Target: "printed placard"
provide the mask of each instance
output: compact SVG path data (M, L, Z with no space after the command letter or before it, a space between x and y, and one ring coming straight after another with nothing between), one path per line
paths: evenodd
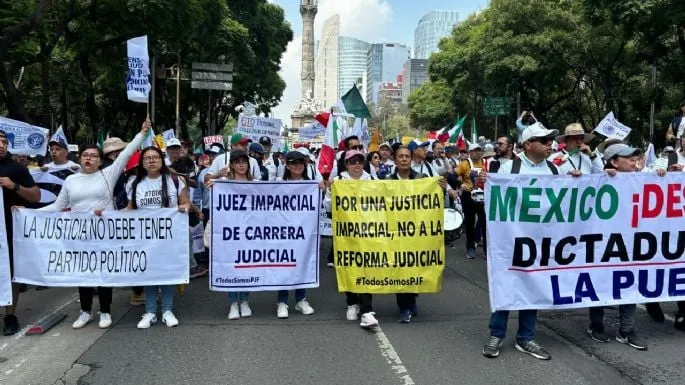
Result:
M319 287L319 224L320 194L317 181L285 182L246 182L217 180L212 189L211 212L210 289L214 291L261 291Z

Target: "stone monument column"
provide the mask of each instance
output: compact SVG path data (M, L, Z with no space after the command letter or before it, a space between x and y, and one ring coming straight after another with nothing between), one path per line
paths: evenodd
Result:
M301 0L300 11L303 22L302 45L302 56L301 79L302 83L301 100L306 100L313 99L314 95L315 72L314 68L314 20L318 9L317 4L318 0Z

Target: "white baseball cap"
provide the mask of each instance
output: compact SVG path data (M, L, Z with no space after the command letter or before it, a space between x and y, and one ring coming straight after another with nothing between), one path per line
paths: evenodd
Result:
M482 148L479 144L475 143L473 143L469 145L468 150L469 152L477 150L482 150Z
M545 126L538 122L537 122L527 127L522 133L521 138L521 144L538 138L547 138L554 139L559 134L558 130L551 130L546 128Z
M176 146L181 147L182 145L180 141L176 138L170 138L166 143L166 147L171 147Z

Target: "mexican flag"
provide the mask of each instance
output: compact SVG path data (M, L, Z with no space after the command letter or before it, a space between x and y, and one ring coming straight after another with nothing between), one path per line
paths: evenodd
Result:
M335 149L337 146L339 141L338 136L339 127L335 116L329 116L324 143L322 145L317 168L326 181L334 169L335 159Z
M449 130L449 144L456 144L457 147L461 149L466 149L466 143L463 132L463 127L466 117L466 116L458 120L455 124L452 129Z
M341 97L341 99L346 111L346 113L351 114L360 119L371 119L371 115L363 99L360 94L358 89L355 84L350 90Z

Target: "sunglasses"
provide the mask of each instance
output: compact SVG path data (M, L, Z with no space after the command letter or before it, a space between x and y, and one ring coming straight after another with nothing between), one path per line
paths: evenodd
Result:
M363 146L362 145L359 145L355 146L351 146L350 149L353 150L362 150L363 148Z
M353 158L347 161L350 165L359 165L364 163L364 160L359 158Z
M292 160L288 161L288 164L295 165L304 165L305 163L305 161L303 160Z
M553 143L553 139L551 138L536 138L530 141L533 142L537 142L544 145L549 145Z

